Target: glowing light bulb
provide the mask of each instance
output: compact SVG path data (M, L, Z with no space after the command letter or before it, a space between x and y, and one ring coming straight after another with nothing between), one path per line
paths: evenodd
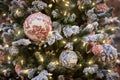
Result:
M3 16L6 16L6 13L3 13Z
M112 27L111 31L115 31L114 27L113 29Z
M10 46L7 44L5 44L5 47L8 48Z
M67 11L65 11L64 14L65 17L67 15Z
M66 41L62 41L63 44L66 44Z
M82 64L79 64L80 67L82 67Z
M118 59L117 58L116 63L120 63L120 60Z
M21 60L21 64L23 65L24 61L25 60Z
M74 41L75 42L79 39L76 38L72 40Z
M88 63L89 65L93 64L93 61L91 59Z
M109 73L113 72L111 71L113 70L108 70Z
M92 5L94 6L95 4L93 1Z
M82 6L81 9L84 9L84 6Z
M83 47L88 43L84 42L83 45Z
M11 58L12 57L8 56L8 60L11 60Z
M52 6L52 4L50 4L47 6L51 8Z
M20 35L21 31L20 30L16 33L19 35Z

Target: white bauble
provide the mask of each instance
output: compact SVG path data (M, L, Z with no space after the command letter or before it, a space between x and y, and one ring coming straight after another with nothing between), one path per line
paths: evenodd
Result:
M74 51L66 50L62 52L59 58L59 60L62 65L63 66L67 68L71 68L75 66L77 64L78 58L75 52Z

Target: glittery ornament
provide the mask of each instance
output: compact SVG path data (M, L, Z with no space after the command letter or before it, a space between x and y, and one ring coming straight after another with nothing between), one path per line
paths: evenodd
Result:
M112 45L108 44L104 44L103 47L103 51L100 56L101 57L99 57L101 61L108 62L112 63L113 62L118 58L118 54L116 48L115 49Z
M92 51L94 55L100 55L103 51L103 46L101 45L95 45L92 47Z
M65 50L67 51L63 51L60 56L59 59L59 60L62 65L63 66L67 68L71 68L75 66L77 64L78 58L75 52L73 51Z
M52 25L51 20L49 17L44 14L43 14L39 12L37 13L31 14L31 15L27 17L24 23L24 27L23 25L24 29L24 31L27 36L28 37L32 40L37 42L42 40L46 40L46 39L48 35L51 31L52 30L52 26L50 25Z

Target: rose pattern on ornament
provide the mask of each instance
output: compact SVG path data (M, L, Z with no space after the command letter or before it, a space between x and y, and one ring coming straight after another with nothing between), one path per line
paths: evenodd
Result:
M28 17L25 21L24 25L24 29L25 33L28 37L34 41L36 41L45 40L47 37L49 33L52 29L51 25L52 23L49 17L41 13L35 13L29 16Z

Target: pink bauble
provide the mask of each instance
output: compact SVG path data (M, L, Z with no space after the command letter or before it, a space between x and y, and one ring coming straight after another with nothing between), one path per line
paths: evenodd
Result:
M95 45L92 47L92 51L94 55L100 55L103 51L103 46L99 45Z
M34 41L38 41L37 42L42 40L46 40L46 39L48 35L51 31L52 29L52 25L50 17L46 16L46 15L39 12L37 13L31 14L31 15L27 17L24 23L24 27L23 25L24 29L24 31L28 38L29 38Z

